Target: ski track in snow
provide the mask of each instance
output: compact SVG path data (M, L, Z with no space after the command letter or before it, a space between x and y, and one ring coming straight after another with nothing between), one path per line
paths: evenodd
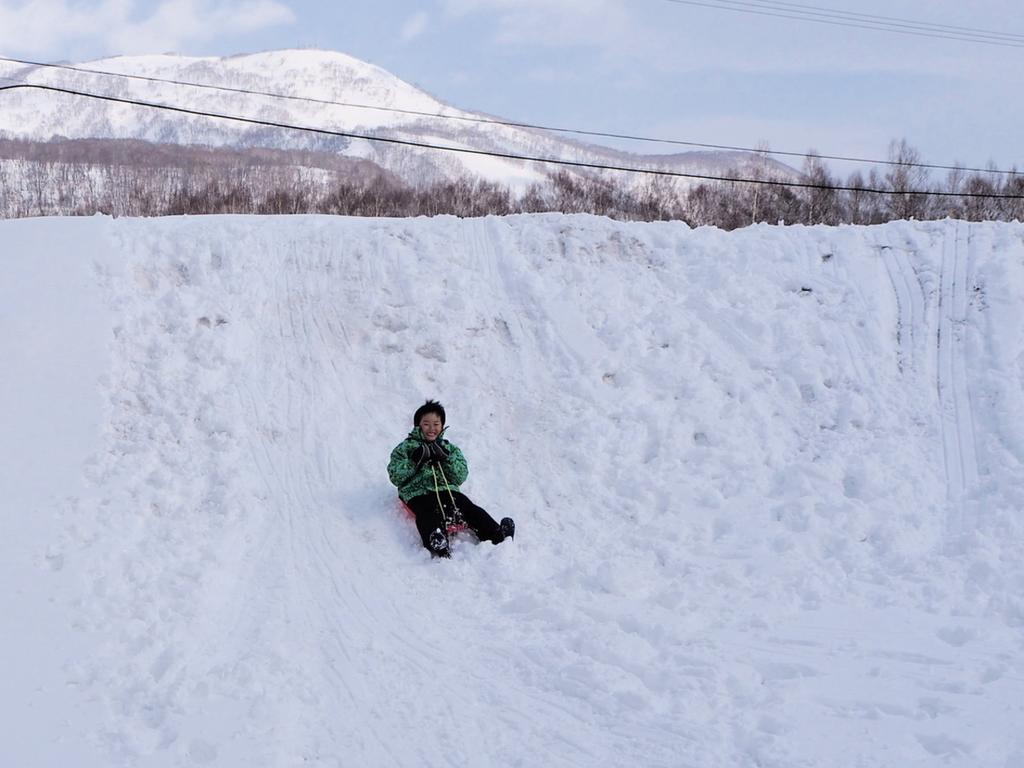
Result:
M80 686L106 710L92 765L171 766L761 766L765 768L1018 765L1024 744L1012 736L1023 715L1021 568L1007 554L1024 533L1015 515L1019 436L1003 416L1018 409L1021 395L991 370L1012 370L1024 340L999 344L968 286L986 285L987 312L1010 312L1024 247L1012 228L949 222L862 228L753 227L733 234L672 224L621 224L591 217L405 220L225 217L106 222L113 252L100 280L116 314L103 443L86 472L93 491L67 508L58 554L83 585L72 621L99 641L100 653L72 664ZM470 457L469 495L496 514L517 517L518 540L496 547L459 539L451 562L431 561L398 509L383 467L421 398L437 395L449 406L450 436Z
M897 333L899 365L902 374L918 379L930 376L934 382L935 399L940 418L942 458L948 505L946 527L949 540L954 542L970 530L965 499L980 478L976 451L977 429L974 421L971 392L967 376L967 337L974 329L968 314L971 309L969 291L973 238L985 236L966 234L967 226L956 220L939 223L940 255L934 280L927 272L929 266L923 265L929 290L921 283L921 276L904 248L881 245L879 251L896 297L898 310ZM922 337L932 338L931 348L923 349Z
M978 480L974 428L969 389L964 368L965 336L969 330L967 319L970 258L970 237L961 234L960 222L948 221L943 242L939 312L939 324L937 334L938 364L937 388L943 416L942 422L943 444L951 510L950 530L956 536L966 531L963 497Z

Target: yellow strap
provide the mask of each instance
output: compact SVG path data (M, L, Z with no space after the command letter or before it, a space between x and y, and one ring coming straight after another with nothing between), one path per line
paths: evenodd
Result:
M453 505L453 510L457 509L457 504L450 487L442 467L438 463L437 468L440 472ZM436 481L435 486L436 488Z
M441 500L439 490L439 485L437 479L437 472L440 472L443 481L445 485L452 503L453 516L458 509L457 503L451 490L444 472L440 465L432 462L430 464L432 475L434 482L435 493L439 512L441 513L446 525L448 521ZM453 520L457 519L453 517Z
M435 492L439 511L441 513L443 521L448 522L444 512L440 497L438 484L433 462L431 462L430 465L435 488ZM442 475L443 477L443 470Z

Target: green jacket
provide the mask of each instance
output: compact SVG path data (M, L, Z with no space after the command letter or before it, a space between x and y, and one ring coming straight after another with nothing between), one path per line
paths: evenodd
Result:
M404 441L393 449L387 469L390 480L398 489L400 498L404 501L426 494L442 493L459 491L460 485L465 482L468 475L468 467L464 456L459 448L449 441L443 438L443 433L437 438L449 455L446 460L434 466L426 462L417 470L411 455L419 445L425 442L419 427L415 427Z

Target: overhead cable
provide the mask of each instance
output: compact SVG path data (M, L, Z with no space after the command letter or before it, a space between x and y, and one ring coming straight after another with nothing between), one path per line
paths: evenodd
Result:
M882 31L921 37L952 40L1008 47L1024 47L1024 36L987 30L974 30L970 28L914 22L895 18L820 9L810 6L788 3L732 0L665 0L675 4L702 7L845 27Z

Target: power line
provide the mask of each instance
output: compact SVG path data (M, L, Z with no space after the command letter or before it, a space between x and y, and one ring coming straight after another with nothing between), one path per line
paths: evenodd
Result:
M569 128L462 115L450 115L398 108L339 101L257 90L101 70L63 64L43 62L0 56L0 60L24 65L65 70L156 83L167 84L241 94L341 107L371 110L422 117L537 130L584 136L653 143L694 148L744 152L806 159L814 157L826 160L954 171L1012 175L1021 175L1020 171L913 162L907 163L895 161L813 153L763 149L740 146L646 137L635 135Z
M841 18L852 18L866 20L870 23L890 24L926 30L943 31L967 34L975 33L983 37L990 37L996 39L1005 39L1018 42L1024 42L1024 34L1017 34L956 25L951 25L894 17L839 10L779 0L746 0L750 4L772 7L776 6L810 12L815 15L831 16ZM733 2L740 4L742 0L719 0L723 2Z
M797 20L850 28L857 28L937 39L941 39L1017 48L1024 47L1024 36L946 25L934 25L897 19L893 17L873 17L869 15L830 10L815 9L815 7L789 3L747 2L740 0L710 0L706 2L699 0L664 0L676 4L703 7L778 18Z
M865 187L830 185L767 179L733 178L660 169L643 168L539 157L463 147L453 147L390 137L375 136L223 114L177 106L99 94L53 86L18 82L3 77L14 85L0 86L0 92L22 89L33 89L167 111L194 116L214 118L288 130L449 152L560 166L709 181L740 183L768 186L856 192L874 194L911 194L944 197L1024 200L1024 195L927 191L904 192Z

